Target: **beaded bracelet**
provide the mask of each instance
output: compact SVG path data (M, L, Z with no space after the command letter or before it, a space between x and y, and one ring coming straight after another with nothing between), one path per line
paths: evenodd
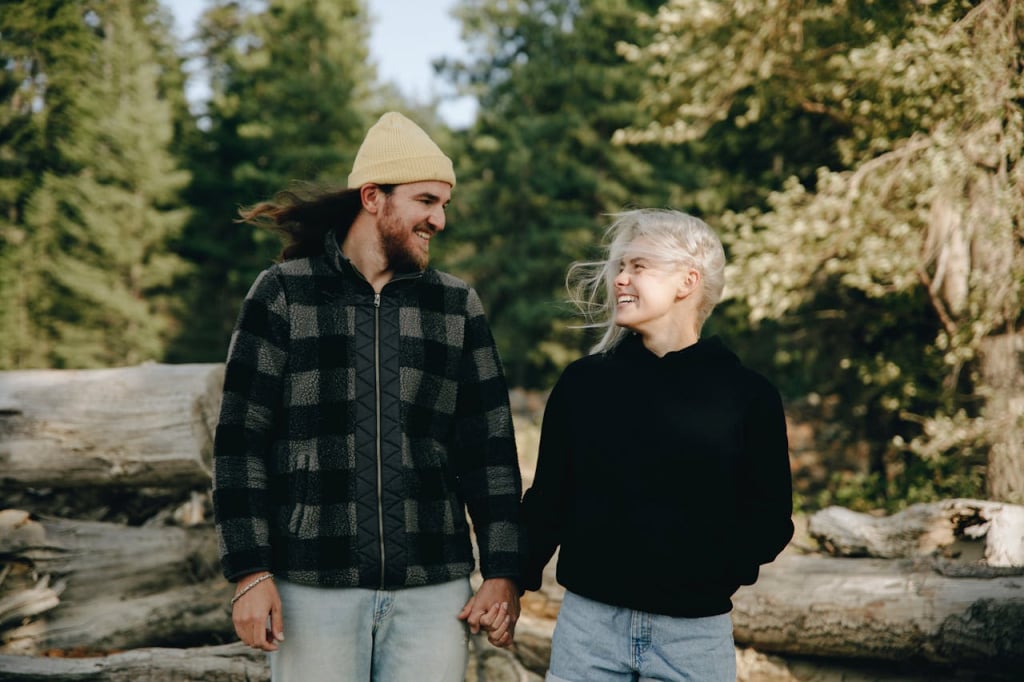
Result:
M230 602L230 606L232 606L243 596L259 584L266 580L274 578L272 573L268 573L255 579L244 587L236 594L233 597Z

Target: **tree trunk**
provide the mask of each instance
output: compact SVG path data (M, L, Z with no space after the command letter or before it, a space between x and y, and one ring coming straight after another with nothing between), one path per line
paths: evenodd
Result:
M100 594L93 599L63 603L40 618L18 627L0 633L0 654L39 655L52 649L67 650L83 649L96 652L156 646L188 646L204 642L236 640L228 605L235 586L222 579L216 579L203 583L175 588L141 597L125 598L116 594Z
M1024 567L1024 506L980 500L953 499L932 503L916 504L892 516L878 517L838 507L829 507L811 516L807 530L825 551L834 556L892 558L907 558L937 554L990 567ZM979 576L993 574L979 570Z
M543 676L525 667L517 651L496 648L488 642L485 634L481 633L470 637L470 654L464 680L468 682L543 682ZM517 628L516 636L518 640L519 633Z
M785 657L765 654L749 648L737 648L737 682L950 682L954 680L961 682L1020 682L1014 670L1002 674L989 672L973 674L965 670L959 670L951 675L948 666L906 665L891 662L855 661L806 657Z
M148 682L235 682L242 680L249 682L268 682L270 677L265 655L239 643L226 645L181 649L147 648L95 658L71 658L0 655L0 679L25 682L137 682L142 679Z
M84 370L24 370L0 372L0 475L6 481L29 487L127 486L184 487L209 485L212 453L212 437L218 416L224 365L211 363L174 365L150 364L112 369Z
M19 510L2 510L0 514L0 560L30 565L35 574L59 577L68 584L61 595L63 601L87 602L100 596L121 598L137 596L208 579L219 574L219 558L215 530L209 526L185 529L174 527L134 527L108 523L57 519L40 521Z
M0 510L0 558L6 566L0 586L0 651L8 653L36 653L54 648L122 649L131 647L209 642L211 637L235 637L227 605L234 587L217 575L219 562L215 531L209 526L185 529L173 527L132 527L106 523L64 520L36 521L20 510Z
M994 437L989 454L986 481L988 496L992 499L1024 505L1024 405L1024 334L1006 334L987 338L983 343L981 351L981 371L984 383L985 405L984 415Z
M737 643L770 652L855 659L914 660L942 663L954 662L967 669L998 669L1024 665L1024 577L1015 576L986 579L945 577L911 560L858 559L805 556L783 556L763 568L757 584L742 588L734 598L733 618Z

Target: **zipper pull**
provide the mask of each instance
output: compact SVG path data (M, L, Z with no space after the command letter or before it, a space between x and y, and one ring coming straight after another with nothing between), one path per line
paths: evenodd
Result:
M380 306L381 295L379 292L375 292L374 297L374 304L375 308L379 308Z

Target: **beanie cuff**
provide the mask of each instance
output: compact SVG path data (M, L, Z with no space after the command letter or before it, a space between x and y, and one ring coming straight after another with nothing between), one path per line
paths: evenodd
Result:
M351 172L348 179L348 188L354 189L368 183L385 184L402 184L414 182L435 180L445 182L454 188L456 180L452 162L447 157L434 155L383 161L359 167Z

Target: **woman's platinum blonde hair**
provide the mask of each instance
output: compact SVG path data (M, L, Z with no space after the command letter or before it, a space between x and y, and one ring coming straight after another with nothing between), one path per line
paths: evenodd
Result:
M724 287L725 253L718 235L703 221L686 213L673 210L647 208L612 214L614 221L607 230L605 241L607 248L606 259L599 261L574 263L569 267L566 283L571 299L587 321L581 327L604 329L603 337L590 351L594 353L606 352L614 348L628 332L614 323L615 297L614 281L627 254L635 255L637 249L629 247L638 239L643 238L646 243L642 254L669 267L698 270L702 285L697 324L698 335L704 323L721 298Z

